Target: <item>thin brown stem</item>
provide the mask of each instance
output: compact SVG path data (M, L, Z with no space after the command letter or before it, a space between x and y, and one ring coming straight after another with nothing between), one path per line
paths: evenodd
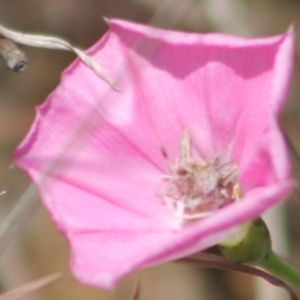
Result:
M183 259L178 260L177 262L187 263L204 267L214 268L218 269L235 271L239 272L246 273L260 277L264 279L270 283L276 286L283 288L287 291L290 296L292 300L300 300L297 296L289 286L285 282L270 274L262 270L249 266L241 264L235 263L221 256L212 254L204 253L199 253Z

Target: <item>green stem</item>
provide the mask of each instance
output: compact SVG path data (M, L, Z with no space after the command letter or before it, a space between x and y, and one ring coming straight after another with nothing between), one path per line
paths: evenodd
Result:
M272 274L277 276L283 280L295 286L300 288L300 271L295 268L291 266L282 259L275 253L271 250L268 255L266 260L260 264L260 266Z

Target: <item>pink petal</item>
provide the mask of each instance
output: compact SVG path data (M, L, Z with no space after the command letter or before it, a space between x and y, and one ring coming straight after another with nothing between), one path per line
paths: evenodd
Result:
M42 199L60 230L68 237L72 253L72 268L77 277L85 283L111 289L117 280L135 269L182 257L216 244L231 234L237 225L256 217L269 208L283 200L292 187L289 162L285 145L276 120L284 102L292 66L293 48L293 36L291 32L275 37L252 40L216 34L205 35L163 30L113 19L109 32L88 52L93 56L115 77L122 92L113 91L90 70L77 61L65 71L60 85L38 109L36 121L28 135L15 152L15 162L38 184ZM180 220L174 216L159 196L163 175L168 173L167 161L162 152L167 153L168 161L174 164L179 156L179 145L185 128L190 130L195 147L208 160L219 154L238 164L240 181L245 194L242 200L220 210L206 218L182 227Z

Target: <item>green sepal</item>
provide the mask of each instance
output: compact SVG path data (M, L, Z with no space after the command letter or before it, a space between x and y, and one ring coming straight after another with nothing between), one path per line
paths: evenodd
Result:
M271 239L269 231L266 225L263 220L259 218L253 222L249 228L248 232L240 243L234 246L219 245L219 249L225 257L235 262L248 264L255 265L259 265L264 261L271 250Z

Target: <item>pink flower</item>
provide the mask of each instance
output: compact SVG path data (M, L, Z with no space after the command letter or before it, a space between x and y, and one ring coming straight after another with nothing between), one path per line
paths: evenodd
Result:
M120 278L134 270L186 256L216 244L229 236L237 225L254 218L283 200L292 187L289 159L277 119L285 100L293 59L293 32L269 38L247 39L218 34L198 34L163 30L119 20L111 20L109 32L88 51L117 82L121 92L113 90L78 60L64 72L60 85L37 110L37 116L30 132L15 153L15 163L26 171L39 188L41 197L56 225L67 238L71 248L71 264L74 274L84 283L110 289Z

